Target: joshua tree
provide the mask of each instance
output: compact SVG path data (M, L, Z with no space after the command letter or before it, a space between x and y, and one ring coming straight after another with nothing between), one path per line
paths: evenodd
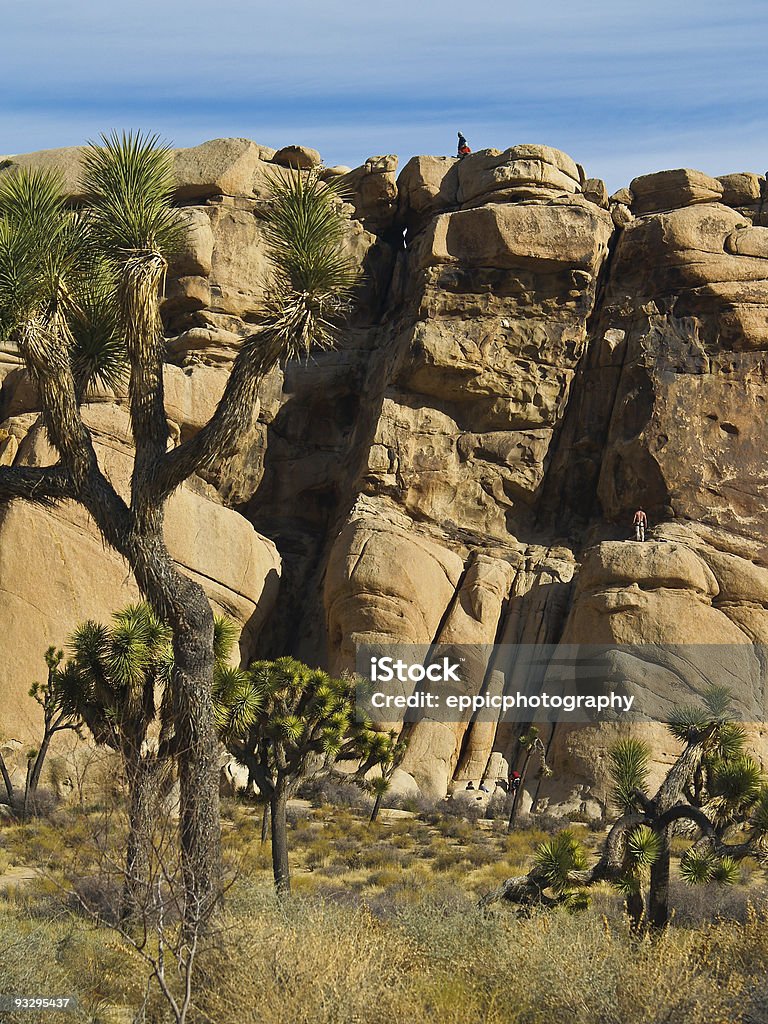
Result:
M685 745L653 797L646 791L650 750L637 739L622 740L611 752L612 797L622 816L611 827L598 860L589 867L587 853L570 832L564 832L539 847L533 868L525 875L510 878L480 901L484 907L500 899L525 906L585 905L589 886L604 880L615 884L625 895L628 914L635 928L647 923L654 928L664 927L669 919L670 842L673 831L683 829L698 836L679 863L682 876L689 884L712 881L728 884L737 880L739 861L748 856L764 857L768 831L768 781L755 761L745 749L745 732L731 717L731 696L723 687L712 687L704 693L701 707L680 707L667 726Z
M272 661L257 661L248 669L246 687L239 675L217 687L217 696L221 699L220 728L230 750L249 771L249 776L270 801L273 872L278 895L290 894L286 809L289 796L312 771L329 768L337 759L347 756L359 758L362 751L373 754L367 723L354 722L354 680L333 678L320 669L313 669L289 656ZM241 694L240 700L232 699L230 684Z
M126 917L138 908L148 880L153 816L164 769L168 768L176 749L172 691L173 669L172 631L156 617L148 603L138 603L115 613L111 627L89 620L77 627L68 642L71 657L65 668L69 703L96 741L120 753L129 791L129 830L126 860L123 912ZM217 616L214 620L215 679L229 679L234 671L227 663L240 630L227 618ZM237 694L230 682L229 693ZM149 734L155 724L156 736Z
M526 780L531 758L535 752L539 757L539 775L543 777L553 774L546 761L546 750L539 736L538 728L531 726L527 733L519 737L519 743L526 752L522 769L518 783L514 790L509 816L507 830L510 834L514 829L521 802L521 795Z
M271 298L254 333L243 341L215 414L195 436L171 451L163 397L164 342L159 312L160 291L169 260L183 233L174 207L170 154L154 137L123 134L89 147L83 160L87 214L68 211L58 182L52 176L21 171L0 181L0 332L14 341L39 389L43 424L60 460L53 467L0 467L0 502L21 498L44 505L68 498L85 506L106 541L128 562L141 592L159 619L170 626L173 638L173 714L177 739L181 800L180 837L190 916L204 915L220 890L221 866L215 723L211 696L215 661L213 612L201 586L179 571L164 543L164 509L167 498L187 477L232 454L249 417L262 378L277 362L332 343L355 282L355 271L343 248L345 217L332 187L320 182L316 174L275 176L265 217L268 252L275 270ZM79 410L93 377L119 372L122 364L127 368L135 458L129 497L120 496L99 467L91 433Z
M377 820L383 800L391 785L392 777L401 764L406 752L407 746L405 741L398 740L397 735L394 731L385 733L368 730L359 737L358 744L361 754L360 764L353 778L374 795L374 802L369 820L371 824ZM368 771L375 768L380 772L368 781L367 777Z
M43 733L39 747L30 751L27 758L27 771L22 816L27 817L31 809L35 808L36 797L43 766L55 733L67 730L79 731L82 724L74 698L74 680L66 665L62 668L64 653L51 646L46 652L45 659L48 670L46 684L34 683L28 694L41 706L43 714Z

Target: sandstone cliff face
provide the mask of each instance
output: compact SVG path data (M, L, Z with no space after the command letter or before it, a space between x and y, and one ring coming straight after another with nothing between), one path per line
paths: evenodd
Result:
M396 157L374 157L354 171L333 167L352 190L348 244L367 272L357 312L340 349L275 373L263 383L260 403L238 455L182 490L168 511L172 553L244 627L241 655L291 653L339 671L353 666L355 644L367 641L461 644L692 643L744 645L743 675L762 687L758 643L768 640L768 576L765 384L768 343L768 209L765 179L744 172L715 179L689 169L646 175L612 197L565 154L549 147L528 145L456 159L414 157L396 178ZM317 165L319 155L301 147L278 153L246 140L217 140L175 155L179 202L191 227L189 245L174 265L163 310L168 337L166 409L176 439L195 433L214 409L237 347L250 330L269 285L260 221L269 175ZM63 507L50 514L15 505L0 519L0 627L15 643L0 672L5 734L21 733L33 710L22 696L40 670L42 651L86 615L105 616L136 593L126 571L79 513ZM501 777L518 759L518 727L471 720L448 724L425 719L412 730L405 767L423 791L441 797L455 784ZM595 814L606 806L604 758L616 728L559 726L546 735L553 778L534 782L526 799ZM11 463L51 457L34 428L37 399L12 351L1 351L0 460ZM87 418L113 479L125 479L131 456L124 395L95 395ZM66 149L10 160L60 167L76 201L78 151ZM647 509L654 531L645 546L627 542L629 520L638 503ZM693 669L661 685L659 700L702 683ZM670 744L655 729L660 771ZM477 691L500 685L478 668Z

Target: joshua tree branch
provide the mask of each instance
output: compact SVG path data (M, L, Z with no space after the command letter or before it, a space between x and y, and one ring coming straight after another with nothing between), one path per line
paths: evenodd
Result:
M25 466L9 467L0 467L0 504L18 498L22 498L38 505L49 506L60 500L75 497L71 479L65 468L60 463L50 467L29 467Z
M280 358L280 343L266 329L245 339L234 362L225 390L211 419L194 437L162 456L158 463L152 484L154 501L159 504L188 477L202 468L208 468L232 454L240 437L248 426L249 418L257 398L259 386L264 376Z
M715 730L714 723L703 730L695 732L689 740L686 747L671 767L653 801L657 814L661 814L671 808L682 803L687 789L700 766L704 757L706 741L710 738Z
M17 333L18 347L31 373L37 382L43 419L50 441L60 454L60 464L48 469L48 480L63 472L71 488L65 496L79 501L88 509L104 537L120 551L122 546L115 541L128 530L128 509L99 468L91 434L82 420L74 378L68 357L65 330L54 317L48 323L28 322Z
M164 341L158 306L158 291L167 267L166 260L156 251L138 252L127 261L122 271L119 294L125 325L125 336L130 368L129 393L130 412L135 449L131 502L140 519L155 508L151 483L158 462L167 450L168 428L164 405L163 359Z

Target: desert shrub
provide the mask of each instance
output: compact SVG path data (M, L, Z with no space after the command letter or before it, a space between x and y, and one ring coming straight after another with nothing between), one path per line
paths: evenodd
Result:
M288 827L294 826L301 821L309 817L311 813L310 809L303 806L290 805L287 810L286 815L286 822ZM259 830L260 828L260 816L259 818Z
M444 836L463 842L469 842L477 835L477 826L473 820L467 820L466 818L453 816L447 816L434 819L434 824Z
M468 863L469 859L469 854L466 848L458 847L448 847L434 857L432 864L433 868L438 871L448 871L459 865Z
M444 829L449 827L448 822L457 820L469 823L475 822L485 815L482 805L482 801L473 802L464 800L456 800L447 798L433 805L432 809L423 815L424 820L433 825Z
M337 775L331 776L326 774L313 777L305 781L299 789L297 795L304 799L308 800L316 807L346 807L358 809L369 809L372 804L372 798L363 791L359 785L339 779Z
M483 843L474 843L467 849L466 854L467 859L473 869L479 868L498 863L499 859L499 852L494 845Z
M752 888L743 888L737 885L723 886L713 883L691 886L678 881L672 880L670 884L673 921L676 926L690 928L704 927L714 920L733 921L743 924L748 920L755 906L765 906L768 898L768 889L765 884Z
M391 886L396 884L401 880L403 869L402 865L397 867L384 867L374 871L369 874L367 882L368 886L378 887L387 889Z
M335 853L335 848L333 843L326 837L319 837L303 850L306 866L312 870L327 864L332 860Z
M410 857L402 851L388 844L379 844L374 846L361 848L356 859L356 866L367 868L401 867L410 861Z

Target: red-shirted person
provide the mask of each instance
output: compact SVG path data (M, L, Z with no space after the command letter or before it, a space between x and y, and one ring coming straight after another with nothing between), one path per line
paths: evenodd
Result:
M458 132L458 144L457 155L460 160L471 153L471 150L467 143L466 139L461 132Z
M648 525L646 513L640 508L634 513L633 524L635 535L635 540L641 542L645 540L645 534Z

